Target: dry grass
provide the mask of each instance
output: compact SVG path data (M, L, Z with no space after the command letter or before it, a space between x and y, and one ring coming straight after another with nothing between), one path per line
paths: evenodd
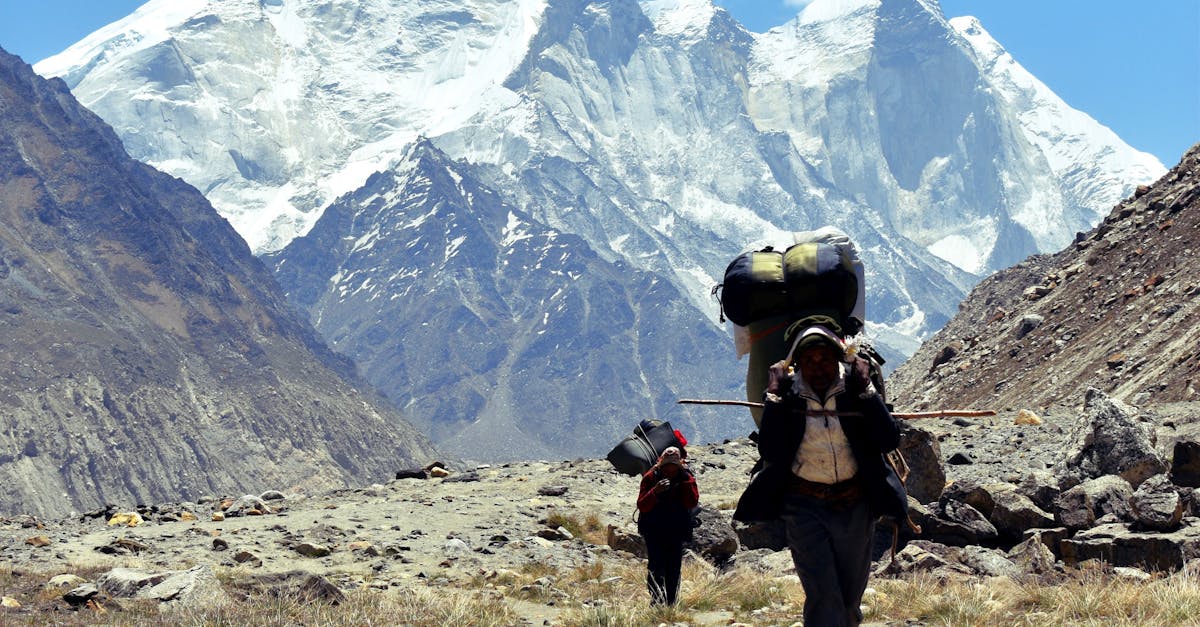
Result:
M1101 571L1078 571L1057 585L1020 584L1008 579L993 579L971 582L944 582L929 576L917 576L896 580L875 581L877 593L865 599L868 619L878 621L916 619L934 625L1035 625L1039 626L1072 625L1121 626L1200 625L1200 579L1194 575L1161 576L1150 581L1140 581L1118 577Z
M62 591L46 591L42 585L52 574L29 574L0 569L0 594L21 599L23 608L0 611L0 625L249 625L411 625L415 627L450 625L514 625L526 619L564 626L601 626L675 624L707 625L740 622L761 625L788 625L799 620L805 595L795 577L770 577L744 568L723 572L702 561L686 560L678 606L671 608L650 608L643 561L612 555L572 568L556 569L539 562L445 586L418 584L408 588L350 590L343 604L308 603L265 595L203 607L175 609L123 598L105 608L70 611L60 599ZM1100 569L1075 572L1056 585L1040 585L999 578L984 580L946 580L927 575L875 580L864 602L868 622L952 626L1117 626L1200 625L1200 576L1180 574L1141 581L1121 578ZM232 583L229 572L221 572L223 582Z
M582 517L575 515L567 514L557 511L553 511L546 517L545 524L551 528L563 527L575 537L589 543L598 545L607 543L607 525L603 523L598 515L594 513L588 513Z

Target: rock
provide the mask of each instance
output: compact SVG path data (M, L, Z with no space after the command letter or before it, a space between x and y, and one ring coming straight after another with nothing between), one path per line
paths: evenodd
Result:
M268 501L285 500L286 496L282 492L274 490L269 490L260 494L258 498L262 501Z
M70 605L74 607L82 606L100 593L96 585L89 583L85 583L65 593L62 598Z
M1027 531L1023 536L1025 540L1034 539L1041 542L1045 546L1055 555L1056 559L1061 559L1061 542L1071 536L1073 532L1065 527L1056 527L1045 529L1035 529Z
M1054 467L1063 487L1070 487L1087 480L1107 475L1118 475L1135 487L1151 476L1166 472L1167 466L1155 448L1155 435L1150 427L1137 421L1133 409L1094 388L1088 388L1084 409L1073 430L1065 459Z
M1047 470L1036 470L1024 475L1017 487L1018 492L1028 498L1041 509L1048 512L1054 511L1056 499L1062 492L1057 475Z
M67 573L58 575L51 578L45 585L46 588L55 588L74 587L87 582L84 578L74 574Z
M49 546L53 543L46 535L39 535L28 538L24 541L25 544L40 548Z
M786 535L786 527L781 519L768 522L745 523L738 521L733 521L732 526L734 533L738 536L739 543L743 550L767 549L773 551L780 551L787 548Z
M952 454L947 460L947 464L954 465L969 465L975 462L966 454L960 451Z
M121 512L113 515L107 522L107 526L119 526L136 527L144 522L142 516L136 512Z
M438 467L434 467L428 471L428 476L432 478L445 478L450 476L450 472L444 468Z
M228 543L225 539L218 537L212 539L212 550L217 551L222 551L226 550L230 547Z
M923 572L930 573L938 572L948 574L953 573L961 575L968 574L968 570L960 565L954 564L945 556L949 554L949 547L933 542L919 540L911 542L896 553L895 558L884 564L878 573L891 576L903 574Z
M1029 410L1021 409L1014 420L1014 425L1033 426L1037 426L1043 424L1043 420L1035 413Z
M1178 528L1182 520L1184 511L1184 503L1175 487L1165 475L1158 475L1143 482L1134 493L1129 501L1136 527L1140 529L1163 531L1170 531Z
M757 573L771 577L786 577L795 575L795 569L793 560L789 551L778 551L761 548L757 549L740 551L732 557L728 565L751 570Z
M416 468L414 469L405 469L397 471L394 478L398 480L403 479L429 479L429 474L424 468Z
M946 487L942 495L944 501L957 501L969 505L977 510L986 517L990 517L996 502L991 492L1003 489L1003 484L993 484L989 486L978 484L968 479L964 479L954 483Z
M244 495L225 508L224 513L226 518L230 517L251 516L272 513L272 511L266 503L260 497L252 495Z
M1095 525L1098 519L1107 514L1112 514L1121 520L1129 520L1130 509L1128 503L1134 491L1127 481L1118 476L1110 475L1084 482L1059 495L1056 501L1055 517L1058 523L1072 530L1083 529Z
M1011 561L1004 552L996 549L977 546L967 546L962 548L958 558L960 563L971 570L973 574L986 577L1018 577L1022 572L1021 568Z
M993 492L994 505L988 519L995 527L1001 538L1014 541L1029 529L1055 527L1055 518L1037 506L1032 500L1018 492L1015 487Z
M314 574L308 574L300 584L298 591L298 596L307 603L319 602L337 605L345 602L345 595L338 587L322 576Z
M555 485L553 486L543 486L538 489L537 493L542 496L551 496L556 497L565 495L568 491L568 487L564 485Z
M1119 578L1139 582L1148 582L1154 579L1152 575L1138 568L1118 566L1112 569L1114 575Z
M946 475L941 463L941 451L936 438L927 431L910 425L906 421L901 421L901 440L898 448L910 471L905 483L907 493L921 503L931 503L938 499L946 482Z
M470 482L477 482L481 480L481 477L477 471L472 470L467 472L447 476L443 479L445 483ZM435 473L430 476L437 476Z
M929 372L933 372L940 366L951 361L962 352L964 345L961 340L955 340L943 346L935 356L930 367Z
M641 558L645 558L647 553L644 541L639 534L612 525L608 525L607 544L611 549L630 553Z
M1018 544L1008 551L1007 558L1018 567L1022 573L1043 576L1053 573L1056 568L1056 558L1054 553L1046 544L1040 535L1035 535Z
M164 573L152 573L141 570L129 568L115 568L97 577L97 586L109 596L116 598L133 597L144 587L152 586L165 580L169 575Z
M443 552L450 557L459 557L470 553L470 547L466 542L458 538L449 538L443 545Z
M563 527L551 528L547 527L538 530L535 535L538 537L553 541L564 541L573 539L573 535Z
M948 501L944 498L934 510L922 510L910 508L914 522L922 527L921 539L952 546L960 546L984 544L994 541L998 536L996 528L977 510L969 505L955 501Z
M306 557L317 558L325 557L331 554L332 550L323 545L309 542L302 542L294 547L295 551Z
M95 550L103 553L112 555L129 554L136 554L148 550L150 546L135 539L122 537L118 538L103 546L96 547Z
M256 555L248 551L238 551L233 557L233 560L238 563L249 566L253 568L257 568L262 567L263 563L262 559Z
M9 608L13 608L13 609L21 607L21 603L17 600L11 597L5 596L0 599L0 607Z
M1025 314L1018 322L1015 329L1015 333L1017 340L1022 338L1042 324L1045 320L1043 316L1036 314Z
M199 565L185 571L177 571L166 573L166 577L160 582L140 590L136 596L187 607L200 607L219 603L227 598L211 567L207 565Z
M222 512L214 512L211 517L211 520L215 522L220 522L225 520L225 514Z
M1176 485L1194 488L1200 487L1200 442L1180 440L1174 444L1170 472L1170 481Z
M689 548L709 562L716 565L724 565L738 551L740 546L738 537L730 523L730 519L715 508L702 505L696 514L692 540L685 544L685 548Z
M1091 559L1098 559L1113 566L1128 566L1148 569L1152 571L1173 571L1182 568L1187 561L1200 556L1200 519L1186 518L1180 528L1170 533L1132 531L1127 524L1104 525L1078 532L1075 536L1062 542L1063 560L1072 565Z

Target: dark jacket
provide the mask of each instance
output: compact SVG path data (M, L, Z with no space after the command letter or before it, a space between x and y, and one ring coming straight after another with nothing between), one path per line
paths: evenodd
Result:
M638 500L639 517L638 524L639 533L644 537L690 537L692 532L692 523L691 510L697 506L699 500L697 483L692 473L685 468L672 480L671 487L661 493L654 492L654 487L663 477L655 466L645 473L641 481Z
M862 415L842 419L842 427L858 466L858 475L875 516L907 517L907 497L896 473L884 460L884 454L897 448L900 435L899 426L877 393L862 399L848 393L837 396L836 403L838 413L856 412ZM788 389L780 402L768 402L765 406L757 445L764 467L753 477L739 500L733 519L745 522L766 521L778 518L792 471L793 461L805 433L807 402Z

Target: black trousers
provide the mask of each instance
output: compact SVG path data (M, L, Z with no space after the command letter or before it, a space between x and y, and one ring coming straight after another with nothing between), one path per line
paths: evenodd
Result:
M675 605L680 582L680 577L685 537L654 534L649 536L643 536L647 547L648 565L647 583L652 605Z

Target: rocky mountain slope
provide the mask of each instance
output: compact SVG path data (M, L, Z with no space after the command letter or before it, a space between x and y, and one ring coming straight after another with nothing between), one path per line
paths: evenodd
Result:
M355 387L357 376L350 362L329 350L307 322L295 314L265 267L195 188L128 157L112 129L76 101L62 81L43 79L19 59L0 50L0 345L0 399L6 423L0 435L0 511L49 515L88 509L110 502L153 502L220 491L256 490L269 486L323 485L331 487L388 476L397 465L426 460L434 455L429 441L372 392Z
M1194 146L1179 164L1151 186L1141 186L1133 196L1118 204L1096 229L1078 234L1074 243L1056 254L1037 256L984 280L960 305L960 312L889 378L889 391L904 407L1024 409L1078 405L1088 388L1095 388L1139 406L1200 400L1200 148Z
M817 0L787 24L763 34L750 33L709 0L362 1L333 5L300 0L154 1L37 67L65 79L82 101L111 123L136 156L188 180L206 193L257 251L279 250L271 262L316 328L441 442L492 460L538 454L597 455L640 418L670 418L702 440L745 434L746 421L673 406L677 396L725 396L743 380L709 294L729 261L752 241L833 223L853 236L867 265L869 333L893 364L946 321L978 275L1065 244L1136 186L1161 174L1162 166L1068 106L1022 68L974 21L947 21L933 0ZM501 207L513 208L514 224L541 236L517 241L524 259L506 268L494 252L506 236ZM410 189L413 148L427 143L446 158L426 161L419 178L455 182L485 194L461 194L452 184ZM404 229L372 203L409 206ZM338 214L307 242L296 240L330 210ZM519 267L529 267L540 289L511 280ZM450 201L461 220L434 232ZM503 338L480 362L478 337ZM410 359L414 348L466 359Z

